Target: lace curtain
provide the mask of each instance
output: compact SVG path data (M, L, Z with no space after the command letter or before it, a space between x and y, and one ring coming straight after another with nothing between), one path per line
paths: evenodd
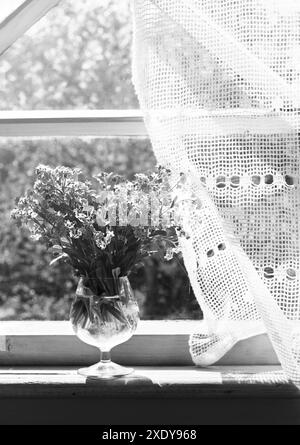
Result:
M299 212L300 203L299 182L299 115L300 93L300 1L294 0L132 0L134 20L134 81L157 160L172 170L175 184L184 172L189 193L198 200L197 208L183 204L184 227L191 237L183 243L184 257L189 276L206 321L206 331L193 334L190 340L190 350L195 363L204 366L214 364L238 341L267 331L287 376L300 387Z

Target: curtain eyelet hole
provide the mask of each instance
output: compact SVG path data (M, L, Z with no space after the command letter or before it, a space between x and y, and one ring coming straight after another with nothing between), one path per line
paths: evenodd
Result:
M209 249L211 250L208 250L207 255L208 258L210 258L214 257L215 254L213 249Z
M295 181L294 177L290 175L286 175L285 178L285 182L287 186L292 187L295 185Z
M268 279L273 279L275 275L274 270L272 267L265 267L264 270L264 277Z
M261 184L261 177L258 175L253 175L251 179L253 185L257 187Z
M238 176L233 176L231 179L230 184L232 188L238 188L240 185L240 177Z
M288 269L287 272L287 279L291 281L295 281L296 279L296 270L294 269Z
M271 174L269 174L265 176L265 184L268 185L272 185L274 182L274 176Z
M216 187L219 189L224 189L226 186L226 178L223 176L219 176L216 180Z

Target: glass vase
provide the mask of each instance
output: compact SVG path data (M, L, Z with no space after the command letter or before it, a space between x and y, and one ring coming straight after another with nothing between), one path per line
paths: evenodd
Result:
M76 296L71 308L70 319L74 331L80 340L88 344L99 348L100 352L100 362L88 368L83 368L78 370L79 374L89 377L105 379L124 376L133 372L132 368L123 367L112 362L110 352L112 348L130 339L136 330L139 319L139 309L132 289L129 281L127 277L120 277L117 284L118 294L111 296L95 296L84 284L84 278L81 278L78 285Z

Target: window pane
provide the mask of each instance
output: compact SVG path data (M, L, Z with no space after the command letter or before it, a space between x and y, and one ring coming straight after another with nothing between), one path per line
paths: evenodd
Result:
M11 47L0 59L0 109L96 109L115 108L122 109L139 107L131 80L131 51L132 29L129 0L62 0L58 6L54 8Z
M12 223L10 215L16 197L21 195L33 182L35 167L41 163L53 166L62 165L81 168L87 175L92 176L103 170L116 172L131 178L134 173L153 170L155 161L149 141L142 139L129 140L119 139L58 139L54 140L14 141L0 140L0 298L0 320L23 320L27 319L56 320L68 319L70 303L76 288L76 281L67 265L60 264L50 267L51 255L31 238L26 230L21 230ZM139 269L130 278L138 298L142 319L199 318L200 312L189 285L189 281L181 266L175 262L166 264L155 258L147 259L147 267Z

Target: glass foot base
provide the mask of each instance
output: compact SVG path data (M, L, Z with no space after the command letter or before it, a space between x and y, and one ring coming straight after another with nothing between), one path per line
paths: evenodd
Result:
M108 379L125 376L133 373L134 369L121 366L115 363L111 362L100 362L92 366L86 368L82 368L78 370L78 374L88 377L92 378L103 379Z

